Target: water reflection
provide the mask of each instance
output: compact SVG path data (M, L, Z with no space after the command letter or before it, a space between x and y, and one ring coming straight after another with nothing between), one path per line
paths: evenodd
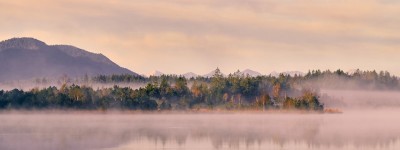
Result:
M41 113L19 114L0 114L0 149L36 149L40 150L53 149L361 149L400 149L399 139L400 135L400 111L394 110L378 110L364 111L348 111L343 114L228 114L163 114L159 115L151 114L78 114L74 113L64 114L45 114Z

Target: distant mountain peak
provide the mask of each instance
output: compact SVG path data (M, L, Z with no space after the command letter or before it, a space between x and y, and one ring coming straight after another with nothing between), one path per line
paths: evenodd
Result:
M297 75L298 76L302 76L305 74L303 72L299 71L287 71L285 72L281 72L285 75L288 75L293 76Z
M277 77L279 76L279 73L275 71L273 71L268 75L272 76Z
M203 77L209 77L207 78L213 77L216 73L217 69L220 69L218 68L215 70L213 70L207 74L203 75ZM221 73L224 77L226 75L221 72Z
M47 46L47 44L41 41L34 38L24 37L20 38L14 38L6 40L0 42L0 51L5 49L14 48L20 48L24 49L37 50Z
M183 76L188 79L198 77L196 76L200 76L192 72L189 72L182 75Z
M160 71L156 70L156 72L155 70L153 74L150 75L155 76L160 76L164 75L164 73Z
M269 74L272 76L279 77L281 73L282 74L285 75L289 75L293 77L293 76L297 75L298 76L304 76L304 73L300 71L288 71L277 73L279 72L274 71Z
M263 75L262 74L256 71L250 69L246 69L243 71L241 71L241 75L242 74L245 76L250 75L248 76L255 77Z
M125 74L137 75L137 74L125 68L123 68L113 62L102 54L95 54L73 46L65 45L48 45L43 42L33 38L14 38L0 42L0 68L2 69L2 73L0 73L0 81L23 80L27 80L35 78L57 78L64 75L71 77L80 77L86 74L91 76L100 75Z

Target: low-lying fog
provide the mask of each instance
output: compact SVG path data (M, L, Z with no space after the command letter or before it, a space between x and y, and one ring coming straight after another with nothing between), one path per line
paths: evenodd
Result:
M321 90L321 100L325 105L327 107L331 107L343 109L350 109L355 110L353 109L380 108L400 108L400 91L391 91L357 90Z
M38 84L30 82L26 82L22 81L21 82L17 82L1 83L0 81L0 90L10 91L11 90L16 89L20 89L25 91L29 91L35 88L40 89L42 89L54 86L54 87L61 88L62 84L62 83L51 82L43 84ZM134 89L136 89L147 86L146 85L146 83L82 83L76 82L78 83L69 83L69 85L75 84L75 85L91 87L91 88L96 89L111 88L117 85L120 87L128 87Z
M50 113L4 113L0 115L0 149L29 149L34 150L73 149L108 149L112 150L129 149L259 149L400 149L400 143L400 111L394 109L380 110L352 111L341 114L121 114L115 113L105 114Z
M119 150L130 149L150 150L165 149L265 149L302 149L306 150L313 149L333 149L337 150L348 149L400 149L400 93L396 91L356 91L322 90L322 100L327 108L338 108L344 112L340 114L324 114L306 113L302 114L288 113L257 113L193 114L153 114L123 113L113 112L109 113L79 112L0 112L0 150L26 149L37 150L72 149L76 150L97 149Z

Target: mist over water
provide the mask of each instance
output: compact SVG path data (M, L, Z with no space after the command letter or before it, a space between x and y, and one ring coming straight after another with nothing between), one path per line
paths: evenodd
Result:
M367 110L347 111L342 114L304 114L282 113L208 114L162 114L108 113L56 112L49 113L45 112L3 112L0 116L0 149L31 149L40 150L63 149L111 149L115 150L124 149L294 149L400 149L400 111L396 109L371 109Z
M288 112L230 113L204 113L200 114L194 113L152 113L112 112L56 111L6 111L0 112L0 150L11 150L24 149L39 150L72 149L79 150L96 149L119 150L131 149L148 150L181 149L223 150L232 149L245 150L276 149L287 150L291 149L306 150L343 150L370 149L395 150L400 149L400 92L393 90L389 91L379 90L320 90L321 100L327 108L336 108L344 112L339 114L301 113ZM92 85L101 88L114 86L104 84ZM126 87L135 86L139 87L143 85L121 85Z

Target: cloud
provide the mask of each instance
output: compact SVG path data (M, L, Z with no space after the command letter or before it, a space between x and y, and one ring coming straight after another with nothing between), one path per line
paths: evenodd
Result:
M71 44L98 53L103 53L119 64L140 73L147 73L156 70L164 70L168 73L182 73L190 71L205 73L217 67L226 68L227 71L250 68L266 73L273 71L320 69L354 69L352 68L388 70L400 75L394 56L399 55L400 32L398 28L400 24L400 4L393 1L363 0L279 0L201 0L174 0L168 1L156 0L152 1L132 0L101 1L87 0L48 0L30 1L18 0L12 1L0 0L0 19L4 20L0 26L3 32L0 38L5 39L17 36L29 36L38 38L51 44L58 44L62 43Z

